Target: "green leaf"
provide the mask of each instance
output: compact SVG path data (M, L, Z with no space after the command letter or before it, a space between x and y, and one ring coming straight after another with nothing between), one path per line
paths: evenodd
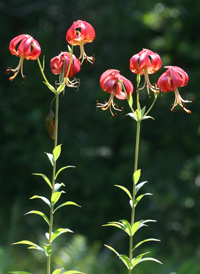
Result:
M136 195L138 192L143 186L144 185L149 182L145 181L140 183L136 186Z
M146 196L153 195L150 193L146 193L144 194L143 194L137 197L135 201L134 205L136 208L136 206L143 197Z
M55 271L51 274L60 274L63 269L63 268L59 269L53 270Z
M54 87L48 82L43 81L44 84L54 93L56 93L56 91Z
M81 206L74 202L70 201L66 202L58 206L54 211L54 213L59 209L62 207L70 205L75 205L73 206L81 207Z
M135 117L135 113L131 113L133 112L126 114L126 115L131 117L133 120L138 121L136 115Z
M141 110L141 115L143 116L144 115L146 110L146 106L144 106Z
M50 207L51 207L51 205L50 201L46 198L42 196L35 195L33 196L29 199L33 199L38 198L42 200Z
M8 273L17 274L32 274L32 273L24 271L12 271Z
M148 254L150 252L145 252L147 253L140 254L134 258L133 259L131 265L131 269L132 269L140 262L144 255Z
M50 187L51 189L52 187L51 182L50 181L46 175L39 173L34 173L31 175L41 176L46 182Z
M133 173L133 181L135 185L137 184L140 178L141 174L141 169L137 170Z
M150 119L155 120L152 116L144 116L143 115L142 120Z
M60 168L57 172L55 176L55 180L56 179L60 172L64 170L64 169L71 168L75 168L75 166L65 166L61 168Z
M154 258L148 257L145 258L143 258L139 260L135 266L139 264L140 263L144 262L145 261L152 261L156 262L160 264L161 264L163 263L158 260Z
M72 233L74 232L69 229L65 228L60 228L58 229L52 234L51 238L51 242L52 242L58 237L62 234L69 232Z
M56 162L59 157L61 153L61 145L56 146L53 150L53 160Z
M130 107L132 107L133 103L133 98L131 93L130 92L128 99L127 100Z
M32 242L27 240L23 240L18 242L12 243L12 245L16 245L20 244L29 245L28 249L36 249L40 251L43 251L44 253L44 249Z
M33 210L28 212L24 215L33 214L34 214L42 216L45 221L46 221L49 226L50 226L50 222L46 215L42 212L40 211Z
M130 236L131 234L131 227L130 223L126 220L121 220L122 223L124 227L126 233Z
M114 185L119 188L121 188L125 193L126 191L126 193L129 197L132 201L132 196L129 191L128 189L123 186L119 185Z
M57 90L56 90L59 95L65 88L65 82L64 82L59 86L58 86Z
M134 113L137 120L138 121L140 121L142 116L141 117L141 113L137 108L135 112L136 113Z
M110 246L105 244L104 246L111 250L112 251L118 256L120 256L120 255L115 249Z
M47 156L52 166L54 166L54 160L53 155L49 153L45 153Z
M149 239L146 239L142 241L139 242L139 243L134 246L133 250L134 250L138 247L144 243L151 241L155 241L159 242L160 240L152 238L147 238Z
M54 191L56 192L63 186L65 186L64 183L56 183L54 187Z
M125 265L126 265L127 269L131 269L130 259L125 255L119 255L119 257Z
M111 226L116 227L123 230L124 232L125 229L123 225L119 222L109 222L106 224L102 226Z
M132 225L131 230L131 236L133 236L137 231L138 230L141 228L142 221L137 221L139 222L136 222Z
M50 255L52 251L52 245L50 244L44 244L44 250L46 251L46 255L49 256L50 256Z
M59 199L62 193L63 192L58 191L56 192L54 192L51 197L51 204L53 205L57 204L56 203Z

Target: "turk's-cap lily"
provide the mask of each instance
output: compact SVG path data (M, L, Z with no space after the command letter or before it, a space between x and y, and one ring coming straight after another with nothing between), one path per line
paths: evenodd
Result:
M159 91L156 87L151 84L149 78L149 74L152 74L156 72L161 68L162 64L162 62L160 56L156 53L148 49L143 49L143 50L136 54L131 57L130 60L129 66L131 71L136 74L144 75L145 79L145 82L143 87L141 88L147 87L148 94L149 96L149 89L156 93L159 93Z
M184 103L188 103L193 101L184 100L181 96L178 90L179 87L182 87L187 85L189 80L188 74L182 69L180 67L174 66L166 66L167 70L162 74L158 80L157 84L160 89L165 93L171 91L175 93L175 100L171 110L172 111L174 110L175 106L180 105L185 112L190 113L192 112L184 107Z
M66 39L69 44L72 45L76 46L80 46L80 55L79 59L81 60L81 64L85 59L89 62L93 64L94 62L94 56L88 57L90 56L87 56L84 49L84 45L88 43L91 43L95 38L95 31L92 25L85 21L79 20L77 21L75 21L69 29L66 34Z
M24 59L29 60L35 60L39 57L41 53L41 49L39 44L34 38L27 34L23 34L16 37L11 40L9 45L9 49L12 55L17 55L15 56L20 57L20 60L18 66L14 69L10 68L10 67L6 69L6 73L8 74L11 72L15 73L14 74L13 76L8 79L11 81L16 77L20 70L21 70L21 74L23 79L25 79L25 75L23 73L23 63Z
M97 103L96 107L106 111L109 107L109 109L113 117L116 114L113 114L112 108L118 111L122 111L122 110L121 108L120 110L114 102L114 97L115 97L120 100L123 100L129 98L130 94L134 93L133 92L133 86L130 80L121 75L119 71L114 69L108 69L101 75L100 80L100 85L102 89L102 90L110 94L110 97L108 101L103 104L97 102Z

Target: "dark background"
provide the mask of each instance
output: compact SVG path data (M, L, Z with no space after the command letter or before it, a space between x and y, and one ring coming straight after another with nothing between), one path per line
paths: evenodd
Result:
M67 49L66 32L74 21L81 19L91 23L95 29L96 35L94 42L85 46L88 55L95 54L96 61L93 67L85 62L78 76L82 82L79 91L68 89L60 101L59 141L62 145L62 155L57 166L75 165L76 169L67 170L58 177L66 184L66 193L61 200L72 200L80 204L82 208L70 207L64 208L56 215L55 227L68 227L74 231L74 235L63 236L54 255L54 264L67 269L73 268L88 273L127 273L118 258L103 246L104 242L112 245L121 253L128 251L128 239L115 229L102 227L103 224L114 220L129 219L130 213L127 197L113 184L121 184L131 188L132 179L135 138L135 125L131 119L117 115L112 121L109 111L103 112L95 109L96 100L103 102L108 99L108 95L101 90L99 84L100 75L107 69L116 68L136 86L135 75L129 71L129 58L143 48L148 48L158 53L162 57L163 65L176 65L184 69L189 75L189 85L179 90L184 99L193 99L193 103L185 106L193 111L191 115L184 112L178 106L172 114L170 108L174 100L174 93L160 95L151 115L156 119L142 122L139 166L142 170L142 179L150 182L142 189L155 195L145 198L137 207L136 220L148 218L158 221L137 233L136 241L149 237L159 238L162 243L152 243L140 248L140 252L151 250L151 255L162 261L163 267L152 262L138 266L135 273L198 274L200 269L200 242L199 238L200 224L200 161L199 140L200 136L199 107L200 98L199 91L200 32L200 1L178 0L165 1L145 0L139 1L71 0L41 1L8 0L0 2L0 39L1 43L0 106L1 129L0 144L1 157L0 172L1 191L0 214L0 273L4 274L13 269L28 271L39 274L45 273L45 258L37 252L26 252L26 246L9 246L12 242L27 239L37 243L43 240L43 236L47 229L46 224L37 216L24 216L24 213L32 209L39 209L48 214L47 208L38 200L28 200L35 194L48 196L48 187L40 177L31 176L33 172L44 173L51 178L51 167L44 152L51 152L53 143L45 129L45 120L53 95L44 84L36 61L24 61L24 72L27 77L23 84L20 75L11 83L5 73L6 66L17 66L18 58L10 54L8 47L10 40L21 33L30 34L39 42L46 61L45 74L53 85L57 78L51 73L49 65L50 59ZM144 90L141 105L150 105L150 100ZM150 78L155 82L164 70L163 68ZM117 103L128 111L126 101ZM80 54L77 46L74 54Z

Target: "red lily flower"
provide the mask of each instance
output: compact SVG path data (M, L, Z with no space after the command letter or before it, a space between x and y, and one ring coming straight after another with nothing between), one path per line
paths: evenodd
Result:
M164 68L167 68L167 71L162 74L158 80L157 84L158 86L161 90L162 91L166 93L170 91L174 91L175 93L175 101L171 109L173 111L176 105L180 105L187 113L191 113L191 111L185 108L183 103L187 103L192 101L185 100L181 97L179 92L178 89L180 87L186 86L188 83L189 79L188 75L184 70L179 67L175 66L167 66Z
M149 95L149 87L153 92L158 93L159 91L152 85L151 84L149 78L149 74L153 74L154 73L160 69L162 65L162 62L160 56L156 53L148 49L143 49L143 50L139 52L139 53L132 56L130 60L130 69L133 73L143 75L145 76L145 82L143 88L142 86L142 90L146 85L147 87L148 93Z
M70 61L71 56L69 52L61 52L59 55L51 59L50 63L50 67L52 71L52 73L56 75L60 75L64 77L66 77L68 70L69 69L69 72L68 76L66 80L66 85L72 87L77 87L77 84L79 84L79 82L76 78L75 81L70 81L69 78L71 78L75 76L75 74L79 72L81 68L81 64L79 60L74 56L76 55L72 55L72 60L70 68L70 70L69 67Z
M8 75L10 71L14 72L14 75L8 79L12 81L17 75L18 74L20 69L21 69L21 74L24 80L25 78L25 77L23 73L23 63L24 59L29 60L35 60L39 57L41 53L41 49L39 44L34 38L29 35L25 34L22 34L12 39L9 45L9 49L11 53L12 54L17 56L21 58L20 59L18 66L14 69L10 68L5 69ZM16 48L18 44L19 44L18 48Z
M95 62L94 61L94 57L88 57L85 52L84 48L84 44L89 43L91 43L95 38L95 31L92 25L85 21L77 20L79 21L74 22L66 34L66 38L67 42L71 45L77 46L78 44L80 47L80 59L82 60L81 63L85 60L83 59L85 59L91 63Z
M101 75L100 80L100 85L103 90L108 93L111 94L108 102L104 103L106 104L97 103L97 107L99 107L103 110L107 110L109 108L112 115L113 117L114 115L111 108L112 106L116 111L121 111L121 109L118 109L116 104L114 102L114 97L115 97L120 100L128 99L126 98L130 96L129 95L133 93L133 86L131 82L123 76L122 76L118 70L112 69L108 69ZM126 93L123 91L122 82L126 90Z

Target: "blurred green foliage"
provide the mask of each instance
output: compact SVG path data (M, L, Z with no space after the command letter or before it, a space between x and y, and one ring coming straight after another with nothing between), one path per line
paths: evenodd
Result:
M95 111L96 100L103 101L107 99L107 95L99 89L99 80L101 73L110 68L119 69L123 75L135 83L135 76L129 71L129 58L143 48L148 48L159 53L163 61L163 65L176 65L182 67L189 75L190 80L188 86L179 90L184 99L193 99L194 103L187 107L193 112L190 116L177 107L175 113L170 113L170 107L174 99L174 93L163 94L158 100L151 114L156 119L143 122L142 127L139 166L142 170L142 180L150 181L145 187L146 192L151 192L155 195L144 199L137 209L136 219L148 218L157 219L157 223L142 231L142 238L150 236L161 239L161 243L153 245L153 254L164 263L164 267L149 263L137 269L138 273L160 273L199 274L200 244L199 238L200 222L200 154L199 145L200 135L199 108L200 96L198 90L200 50L199 20L200 2L196 0L168 0L160 2L158 0L128 1L116 0L111 1L99 0L37 0L7 0L0 3L1 71L0 75L1 159L0 171L1 191L0 216L2 274L16 266L15 255L27 270L33 260L24 258L24 247L10 247L10 242L26 239L34 240L46 231L46 227L37 216L22 216L25 212L43 205L27 199L35 194L42 195L49 189L44 182L30 173L41 172L51 177L51 168L44 152L51 152L53 144L46 131L44 122L53 96L43 84L37 62L25 61L24 72L27 77L24 85L19 75L12 84L4 73L6 66L17 66L18 58L10 54L8 47L10 40L17 35L24 33L30 34L40 43L46 62L46 76L53 85L57 78L51 74L49 66L50 59L68 48L65 38L67 30L75 20L81 19L90 22L96 30L96 38L92 44L85 45L88 55L94 53L96 60L93 67L85 63L78 76L82 81L78 92L68 89L60 104L59 140L63 149L60 165L74 165L78 168L63 173L60 178L66 185L67 194L62 198L72 200L82 205L81 209L67 208L58 212L56 221L61 226L68 227L78 234L84 235L88 242L88 258L99 264L99 258L95 260L91 250L96 254L106 252L102 244L112 242L118 250L127 249L127 241L113 229L101 227L107 221L129 218L129 206L125 196L118 189L114 188L114 184L123 184L130 188L132 175L135 135L135 127L130 119L119 115L110 121L110 112ZM111 263L105 263L106 273L119 273L117 268L113 270ZM144 91L142 99L143 106L151 103ZM109 261L118 266L115 255L109 253ZM151 76L152 81L156 81L164 69ZM94 269L86 270L92 273L99 273ZM120 106L127 104L119 101ZM38 259L38 268L42 265ZM129 109L125 105L125 112ZM79 52L77 47L75 53Z

